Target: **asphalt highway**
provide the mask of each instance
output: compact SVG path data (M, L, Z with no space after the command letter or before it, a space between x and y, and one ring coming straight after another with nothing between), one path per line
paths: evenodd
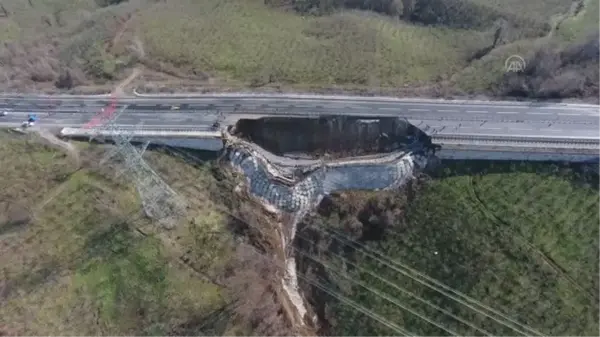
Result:
M430 134L451 135L503 135L513 137L548 137L582 139L600 139L599 107L595 105L575 105L558 103L530 103L469 101L407 100L387 98L369 98L355 97L279 95L263 96L232 94L228 95L209 95L191 98L173 97L128 97L117 100L117 109L126 107L116 122L124 127L133 127L142 122L144 129L179 130L206 130L221 117L233 120L249 115L294 116L335 115L351 115L364 117L391 116L402 117ZM111 102L109 97L48 97L24 96L20 97L0 97L0 110L8 111L8 115L0 118L0 125L10 126L20 124L29 113L37 113L39 126L58 127L77 127L85 124Z

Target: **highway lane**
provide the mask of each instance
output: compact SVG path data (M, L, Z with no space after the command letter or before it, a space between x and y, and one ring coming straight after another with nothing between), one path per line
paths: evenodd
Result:
M466 118L470 116L494 116L507 117L526 116L528 120L549 118L547 116L562 116L566 119L572 119L583 118L593 122L589 117L598 117L598 111L598 106L588 105L545 104L538 103L518 104L511 102L477 102L431 101L425 100L421 102L409 101L377 101L366 99L340 100L336 99L325 99L265 98L230 96L232 97L217 96L213 97L187 99L175 98L160 99L137 98L127 97L117 101L119 105L129 105L128 110L142 112L158 112L176 109L180 111L202 111L219 109L229 113L234 112L245 112L268 111L276 113L319 113L324 112L342 113L395 114L399 113L411 115L419 114L436 115L461 115ZM41 109L45 110L55 106L61 110L69 109L96 108L107 105L111 100L94 98L86 99L67 99L63 98L52 100L32 97L27 99L0 99L0 109L11 108L36 110ZM598 124L598 118L594 121Z
M600 121L598 106L536 103L492 102L464 102L421 100L423 101L363 98L342 99L320 98L301 99L296 97L275 96L271 97L209 95L205 97L183 98L141 98L129 97L118 100L117 107L127 107L117 122L132 125L142 122L146 125L166 128L185 127L204 127L217 121L218 112L243 118L244 114L265 114L281 116L314 116L324 114L366 116L388 116L403 117L419 127L429 126L427 133L505 134L514 136L527 135L600 138ZM0 98L0 109L10 111L21 119L29 112L38 113L41 124L57 125L66 124L73 125L84 124L111 101L107 98L68 98L26 97L20 99ZM14 122L13 117L6 116L0 123Z
M145 129L157 129L200 130L210 129L214 123L218 120L218 116L214 114L198 113L183 114L179 113L152 114L138 113L125 113L117 116L116 123L121 127L127 128L136 127L142 127ZM35 124L42 127L80 127L88 124L98 114L91 112L72 112L50 113L41 111L37 113L38 120ZM6 116L0 118L0 125L12 127L20 125L23 121L27 119L28 112L16 112L12 111Z
M471 135L475 134L480 135L521 137L531 135L541 137L558 137L600 139L600 132L598 127L572 127L572 125L551 124L543 122L517 123L488 122L470 121L438 121L416 120L408 119L411 123L430 135L461 135L459 134Z

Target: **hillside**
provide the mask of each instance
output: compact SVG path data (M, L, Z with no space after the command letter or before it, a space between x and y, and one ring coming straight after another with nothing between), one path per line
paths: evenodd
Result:
M400 192L376 193L351 192L331 197L322 203L315 215L306 219L297 236L297 245L301 251L299 267L305 274L327 286L336 296L304 283L304 288L320 315L323 335L397 335L400 327L416 335L432 336L531 335L557 336L564 335L593 336L598 330L598 246L598 176L585 174L577 167L531 163L448 162L433 176L424 176ZM491 315L491 309L504 315ZM380 316L380 321L365 313Z
M598 0L511 1L507 3L493 0L389 0L369 1L271 0L267 1L167 0L78 1L41 0L33 2L6 0L0 10L0 60L4 90L67 90L83 92L108 92L111 83L124 79L136 68L141 74L129 86L152 91L178 91L233 90L250 87L256 90L339 91L421 96L477 95L552 98L562 97L597 98L598 75L588 70L598 67L598 53L587 53L581 50L594 50L598 23ZM505 76L504 59L513 54L523 55L533 67L528 74ZM547 61L541 54L561 54L560 60Z
M0 335L246 335L252 332L260 334L289 334L284 319L279 316L280 305L271 297L269 265L253 260L239 244L234 245L233 234L229 228L230 212L223 204L223 199L231 200L231 185L222 186L212 175L210 162L203 162L201 155L171 149L157 148L147 152L143 157L187 203L187 210L173 229L167 230L143 214L137 192L127 173L121 174L123 165L111 161L99 166L110 147L78 142L71 153L45 139L34 134L23 135L0 130L0 157L4 163L0 183ZM254 296L248 297L247 289L252 289Z
M276 256L278 237L272 226L274 219L240 192L238 178L225 166L217 166L213 156L158 145L147 150L143 157L188 206L170 230L142 213L141 201L131 177L119 161L102 161L112 146L77 142L65 143L50 136L2 131L0 135L0 156L6 164L0 179L0 333L14 335L74 334L103 335L312 335L316 332L298 332L281 289L282 266ZM449 162L396 191L352 191L328 197L299 224L292 250L296 253L300 288L314 312L319 335L397 335L401 329L421 335L505 335L510 334L591 335L598 330L598 176L575 166L523 163ZM478 304L505 314L488 318ZM523 325L510 324L509 318Z
M264 211L242 186L248 179L216 159L215 153L183 150L154 143L142 156L184 203L172 228L146 216L140 193L121 161L104 161L113 145L89 142L63 141L46 132L21 133L2 129L0 139L0 335L317 335L327 336L394 335L595 335L599 328L599 209L598 176L582 165L522 162L442 161L437 169L422 172L406 186L394 191L350 191L325 197L319 206L298 223L294 242L282 245L280 225L296 219ZM0 3L0 91L70 93L212 91L283 91L437 97L490 97L508 99L546 99L599 100L598 0L31 0L5 0ZM309 313L301 318L298 299L281 290L296 281L280 262L289 262L294 254L300 292L305 298ZM522 73L506 73L505 60L512 55L522 55L528 64Z

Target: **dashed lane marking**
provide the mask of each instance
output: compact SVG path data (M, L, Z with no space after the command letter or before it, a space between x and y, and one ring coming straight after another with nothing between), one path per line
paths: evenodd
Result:
M499 111L495 113L499 114L519 114L519 112L505 111Z
M473 110L469 110L465 112L470 113L488 113L488 111L482 111L476 110L478 111Z
M558 113L558 115L574 116L579 116L583 114L575 113Z
M443 112L460 112L457 110L451 110L447 109L443 110L445 109L441 109L436 111Z
M526 112L526 114L541 115L548 115L553 113L547 112Z
M427 109L412 108L414 109L409 109L409 111L431 111Z

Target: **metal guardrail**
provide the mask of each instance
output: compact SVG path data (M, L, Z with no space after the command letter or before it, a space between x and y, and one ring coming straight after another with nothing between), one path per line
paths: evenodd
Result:
M469 148L473 149L480 148L486 148L490 150L519 149L523 150L526 149L530 149L534 151L539 151L544 152L552 150L567 150L574 151L583 150L596 152L600 152L600 146L591 144L585 144L547 143L540 142L536 143L528 142L508 142L486 141L475 141L468 143L457 141L445 141L443 142L435 142L444 148L448 148L450 146L458 146L462 148Z
M433 135L431 138L434 143L436 142L457 144L465 141L472 142L483 142L490 143L495 142L509 144L541 144L556 145L560 144L569 145L580 145L600 147L600 139L596 138L575 138L553 137L536 137L538 136L530 137L491 136L481 135Z

